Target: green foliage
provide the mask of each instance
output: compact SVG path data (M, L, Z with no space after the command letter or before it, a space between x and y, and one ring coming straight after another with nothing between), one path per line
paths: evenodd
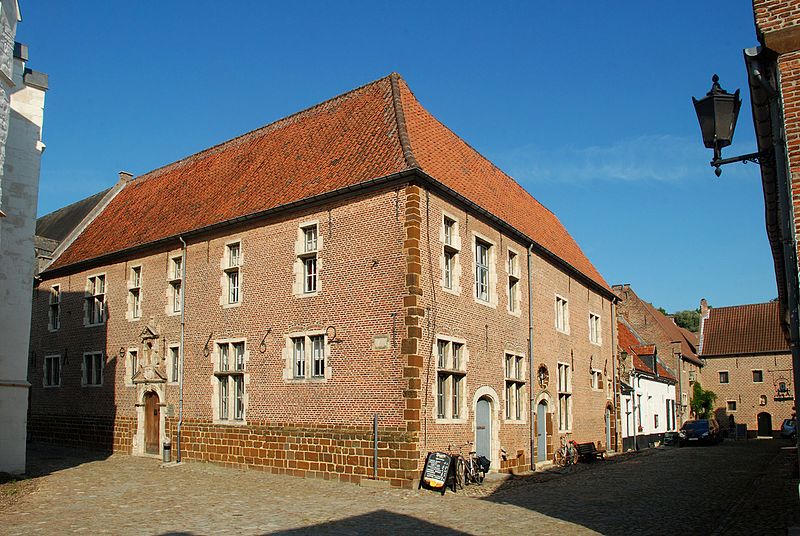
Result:
M698 332L700 328L700 320L701 316L699 308L696 310L689 310L679 311L673 314L673 317L677 325L686 329L694 333Z
M713 417L713 406L718 396L713 392L709 390L704 390L699 382L695 382L693 389L693 396L690 405L692 413L699 419L707 419Z

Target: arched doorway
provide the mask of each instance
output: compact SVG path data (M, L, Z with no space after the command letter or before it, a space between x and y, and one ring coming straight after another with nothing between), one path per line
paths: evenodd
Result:
M160 401L157 393L150 391L145 394L144 398L145 420L145 453L158 455L160 451L159 447L160 437Z
M771 415L766 412L762 412L758 414L757 419L758 437L772 437L772 422Z
M476 444L475 448L477 456L484 456L491 461L493 459L491 446L492 440L492 419L491 402L488 397L482 397L477 401L475 422L476 430L475 429Z
M542 462L547 461L547 422L548 406L546 400L541 400L537 405L536 423L537 447L537 453L536 462Z

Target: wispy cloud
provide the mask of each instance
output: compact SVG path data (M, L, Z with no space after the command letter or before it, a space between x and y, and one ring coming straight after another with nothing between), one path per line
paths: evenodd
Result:
M564 146L546 150L541 147L529 145L493 155L493 159L513 176L519 179L529 181L566 182L601 181L650 181L673 182L697 176L704 172L713 173L707 163L711 160L711 151L703 147L700 140L667 135L646 135L586 147ZM727 176L740 174L744 171L730 165L724 170Z

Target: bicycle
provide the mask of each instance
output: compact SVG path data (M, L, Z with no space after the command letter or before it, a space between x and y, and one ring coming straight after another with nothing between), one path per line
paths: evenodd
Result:
M464 485L474 483L481 484L485 477L485 471L477 459L476 455L476 451L470 451L466 457L462 453L463 447L472 447L472 442L468 442L460 446L448 445L448 450L453 460L455 474L456 486L464 490ZM459 453L454 453L456 448Z
M485 477L485 473L483 467L477 462L476 451L470 451L467 459L465 463L465 468L464 479L467 484L472 483L481 484Z
M568 434L564 434L560 440L561 446L556 451L553 459L553 463L561 467L565 467L577 463L578 459L577 443L573 440L568 439Z

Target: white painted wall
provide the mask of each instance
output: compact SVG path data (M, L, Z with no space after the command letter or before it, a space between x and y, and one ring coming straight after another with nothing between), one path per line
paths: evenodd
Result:
M623 438L639 435L662 434L669 431L675 431L679 424L676 417L675 427L669 427L666 401L676 401L676 388L674 384L669 384L635 373L630 377L630 385L634 387L633 395L621 395L621 434ZM655 425L655 415L659 415L658 426ZM641 412L638 406L641 400Z
M13 46L17 16L15 0L2 0L2 42L0 46L0 86L6 93L0 96L0 157L3 158L0 179L0 208L7 216L0 219L0 342L0 454L0 471L15 474L25 471L26 422L28 391L27 374L33 276L35 260L33 239L37 207L40 161L44 146L41 141L44 101L44 89L25 85L24 77L25 62L13 58ZM12 85L7 84L3 73L10 64L13 68Z

